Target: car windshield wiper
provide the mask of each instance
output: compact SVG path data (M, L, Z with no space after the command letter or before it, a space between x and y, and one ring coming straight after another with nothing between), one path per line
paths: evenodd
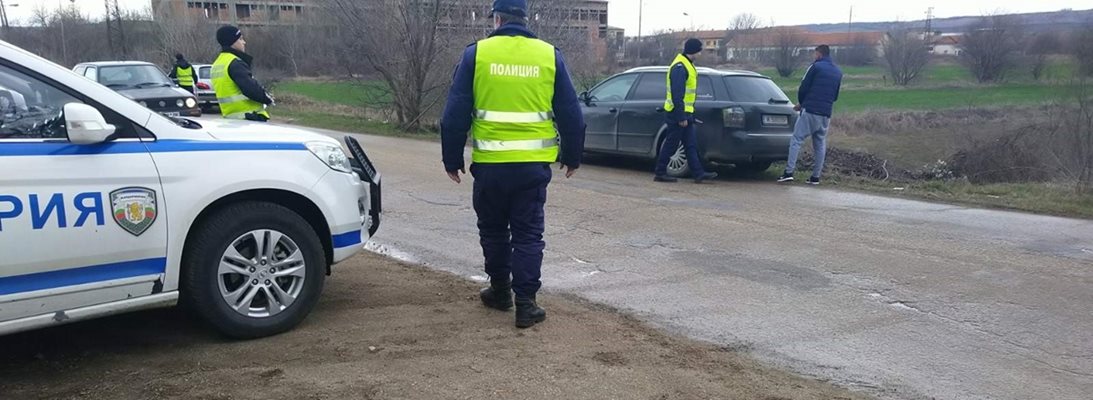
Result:
M135 86L139 88L139 87L143 87L155 85L162 86L169 86L171 85L161 82L146 82L135 85Z
M129 87L129 85L125 84L113 83L115 84L109 84L105 85L106 87L111 88L122 88Z

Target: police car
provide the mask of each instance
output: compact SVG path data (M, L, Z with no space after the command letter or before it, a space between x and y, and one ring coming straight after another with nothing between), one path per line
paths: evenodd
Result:
M9 44L0 43L0 335L136 310L185 304L222 333L235 338L254 338L280 333L297 325L315 306L331 266L357 253L380 225L380 178L355 139L345 138L353 158L349 158L337 139L285 126L225 120L186 120L165 117L99 84Z

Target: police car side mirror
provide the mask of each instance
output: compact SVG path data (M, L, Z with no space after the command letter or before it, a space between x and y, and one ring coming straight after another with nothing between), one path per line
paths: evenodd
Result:
M63 116L68 137L70 142L74 144L92 144L101 143L107 140L110 136L114 134L116 127L106 123L105 119L101 113L95 107L80 103L67 103L63 109Z

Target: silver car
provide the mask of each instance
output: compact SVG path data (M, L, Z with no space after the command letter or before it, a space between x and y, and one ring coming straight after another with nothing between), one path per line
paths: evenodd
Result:
M194 64L193 66L197 72L197 80L195 89L198 101L201 108L204 112L208 112L215 106L219 104L213 86L211 75L212 64Z

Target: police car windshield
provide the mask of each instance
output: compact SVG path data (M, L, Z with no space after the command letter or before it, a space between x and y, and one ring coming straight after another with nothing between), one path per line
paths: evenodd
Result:
M143 88L148 87L171 86L172 82L167 77L158 67L151 65L123 65L119 66L99 67L98 81L104 85L113 88Z

